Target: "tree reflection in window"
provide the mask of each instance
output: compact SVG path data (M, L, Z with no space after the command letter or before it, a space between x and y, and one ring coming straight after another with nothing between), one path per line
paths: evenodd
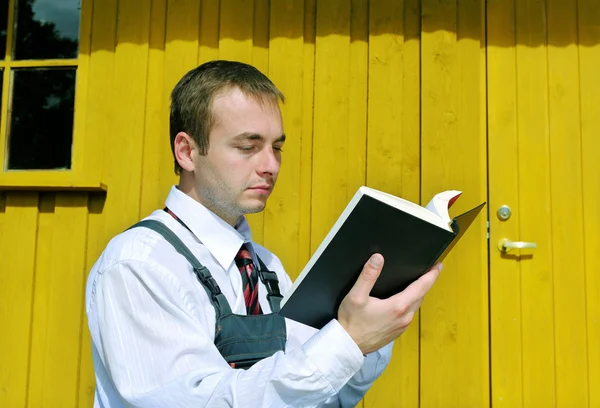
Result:
M76 69L20 69L13 72L13 81L12 112L9 130L9 149L8 166L9 170L26 169L70 169L71 163L75 86Z
M6 50L7 28L8 22L8 1L3 1L0 7L0 60L3 60L5 58Z
M77 67L73 60L77 58L79 37L80 0L15 0L14 18L15 24L7 30L14 30L11 54L15 60L29 60L24 65L22 61L18 67L13 67L10 61L6 66L12 79L10 83L7 129L7 152L5 165L7 170L46 170L71 168L72 154L75 88ZM58 66L57 60L69 59L64 66ZM51 65L46 60L55 60ZM4 17L0 14L0 20Z
M17 0L16 5L16 35L14 55L15 60L28 59L70 59L77 58L79 32L80 0Z

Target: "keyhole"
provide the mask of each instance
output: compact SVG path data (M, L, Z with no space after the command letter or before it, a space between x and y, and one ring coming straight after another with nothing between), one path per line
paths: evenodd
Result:
M511 216L512 213L510 208L506 205L504 205L500 207L497 212L497 215L500 220L504 221L508 220Z

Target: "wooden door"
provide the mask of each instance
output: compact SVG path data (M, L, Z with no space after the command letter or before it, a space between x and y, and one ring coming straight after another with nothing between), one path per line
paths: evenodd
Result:
M488 116L490 247L491 402L493 407L600 407L600 280L598 276L600 245L600 110L597 97L600 93L600 4L597 0L489 0L487 7ZM503 254L496 246L501 239L536 243L538 248L511 250ZM496 212L503 204L511 208L510 218L502 220Z

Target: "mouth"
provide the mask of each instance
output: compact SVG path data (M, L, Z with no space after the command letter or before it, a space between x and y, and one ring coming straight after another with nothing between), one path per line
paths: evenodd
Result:
M270 193L272 189L273 186L271 185L261 185L257 186L249 187L248 190L254 191L265 195Z

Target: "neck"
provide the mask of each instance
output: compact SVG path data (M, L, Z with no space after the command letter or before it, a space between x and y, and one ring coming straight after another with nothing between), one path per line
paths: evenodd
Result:
M221 209L210 203L209 200L203 199L202 195L198 192L193 181L189 181L189 177L184 177L184 174L182 173L179 183L177 186L178 190L179 190L187 195L205 207L234 228L240 220L241 216L232 216L227 214Z

